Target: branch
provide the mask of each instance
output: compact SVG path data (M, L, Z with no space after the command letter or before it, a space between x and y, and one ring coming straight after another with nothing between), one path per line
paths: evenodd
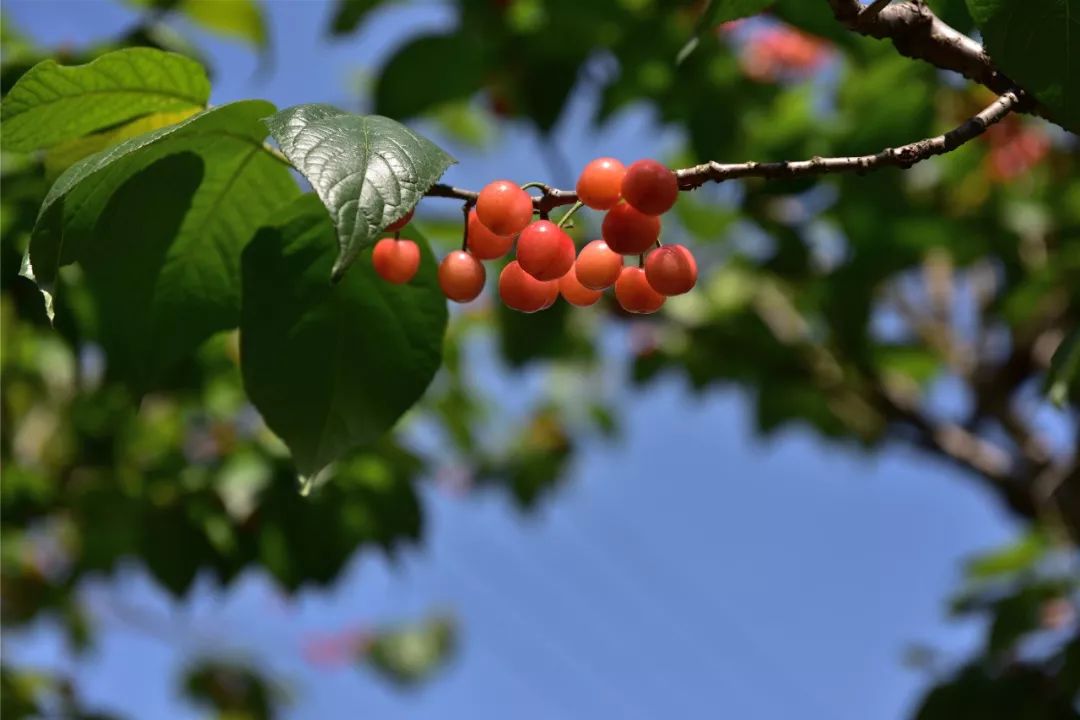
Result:
M923 0L909 0L891 3L878 0L865 8L858 0L827 0L837 20L854 32L873 38L890 40L899 52L904 56L925 61L938 68L953 71L1000 94L1016 89L1017 85L998 69L980 44L939 19ZM1044 112L1031 97L1025 97L1023 106L1015 109L1044 116Z
M887 148L873 155L823 158L817 157L808 160L727 164L714 161L675 171L681 190L693 190L708 182L720 182L731 179L751 177L779 179L847 172L863 173L888 166L906 168L933 156L950 152L984 133L988 127L998 122L1022 103L1023 95L1018 90L1008 90L982 111L955 128L939 136L924 139L895 148ZM558 189L542 184L536 184L542 195L534 199L534 206L542 215L559 206L573 204L578 199L575 191ZM437 183L425 194L430 197L454 198L471 204L476 202L477 192Z

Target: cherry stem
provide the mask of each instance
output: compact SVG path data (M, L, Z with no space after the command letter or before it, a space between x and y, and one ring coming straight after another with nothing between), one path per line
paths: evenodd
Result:
M557 223L557 227L564 228L574 213L584 206L583 202L577 200L561 218Z
M464 216L462 238L462 243L461 247L462 251L468 251L468 234L470 211L473 204L469 202L463 203L462 210Z
M546 192L548 188L547 183L542 182L538 181L534 181L523 184L521 187L522 190L527 190L531 188L535 188L540 189Z

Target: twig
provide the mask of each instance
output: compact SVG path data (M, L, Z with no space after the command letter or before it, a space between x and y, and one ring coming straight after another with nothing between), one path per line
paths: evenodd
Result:
M823 158L817 157L808 160L773 162L751 162L728 164L713 161L692 167L675 171L681 190L692 190L708 182L720 182L731 179L751 177L778 179L847 172L862 173L888 166L907 168L930 157L951 151L982 134L990 126L998 122L1021 103L1022 96L1019 91L1009 90L982 111L950 131L938 136L924 139L895 148L888 148L873 155ZM558 189L542 183L529 183L542 191L541 196L534 199L535 209L543 215L556 207L575 203L578 199L575 191ZM436 183L426 194L430 197L443 197L475 202L477 192Z

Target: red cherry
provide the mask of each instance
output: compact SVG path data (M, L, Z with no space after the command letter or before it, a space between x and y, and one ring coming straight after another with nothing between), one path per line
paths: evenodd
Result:
M697 264L691 252L684 245L670 244L653 251L647 256L645 264L645 274L650 285L658 292L666 296L671 296L686 293L695 286L697 278Z
M554 302L558 295L558 281L539 281L522 269L517 261L512 261L503 268L499 278L499 294L504 303L510 308L527 313L533 313L548 307Z
M567 233L550 221L541 220L531 224L522 231L518 237L516 258L522 269L538 280L556 280L566 274L573 266L575 254L574 242Z
M566 273L558 282L559 286L559 290L563 298L572 305L584 307L589 306L597 302L601 296L603 292L585 287L578 279L575 272L571 271Z
M486 276L485 267L475 258L465 251L457 250L448 254L439 265L438 272L438 280L444 295L455 302L464 303L474 300L482 291Z
M403 217L387 226L385 229L388 232L396 232L402 229L410 222L413 217L415 209L410 209L408 213Z
M678 182L674 173L664 165L654 160L644 159L635 162L628 167L621 186L621 193L626 202L642 213L649 215L659 215L668 211L674 204L678 196Z
M533 207L531 196L509 180L498 180L487 185L480 191L476 206L476 210L479 220L492 232L497 235L513 235L524 229L532 219Z
M480 221L475 210L471 210L468 217L468 230L467 243L468 251L476 258L482 260L490 260L500 258L508 252L513 243L514 235L505 236L499 235L492 232Z
M624 255L639 255L649 250L657 241L660 231L660 221L658 217L641 213L633 207L625 203L620 203L607 212L602 223L602 236L610 249Z
M372 255L372 263L377 274L385 280L397 284L407 283L417 272L420 261L420 254L418 246L412 240L404 239L384 238L376 243Z
M615 292L616 298L622 308L630 313L647 314L655 312L664 304L666 298L649 285L644 270L637 267L624 267L615 285Z
M587 164L580 175L576 186L576 190L580 201L590 208L598 210L608 210L619 202L621 195L621 188L626 169L622 163L615 159L605 157L595 159Z
M594 240L589 243L581 250L575 263L574 272L578 281L586 288L594 290L602 290L614 284L618 277L623 266L623 259L621 255L611 250L604 240Z

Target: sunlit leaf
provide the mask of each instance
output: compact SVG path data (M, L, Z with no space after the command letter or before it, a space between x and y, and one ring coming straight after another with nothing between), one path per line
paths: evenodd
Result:
M337 231L339 253L332 267L332 279L339 280L359 253L372 245L383 228L406 215L455 160L432 142L392 119L376 115L366 116L354 115L325 104L309 104L288 108L267 119L266 123L287 158L308 180L329 211Z
M52 60L42 61L21 77L0 106L4 149L22 151L48 147L151 113L176 112L205 106L210 90L205 71L198 63L184 56L148 48L130 48L109 53L85 65L65 67Z

